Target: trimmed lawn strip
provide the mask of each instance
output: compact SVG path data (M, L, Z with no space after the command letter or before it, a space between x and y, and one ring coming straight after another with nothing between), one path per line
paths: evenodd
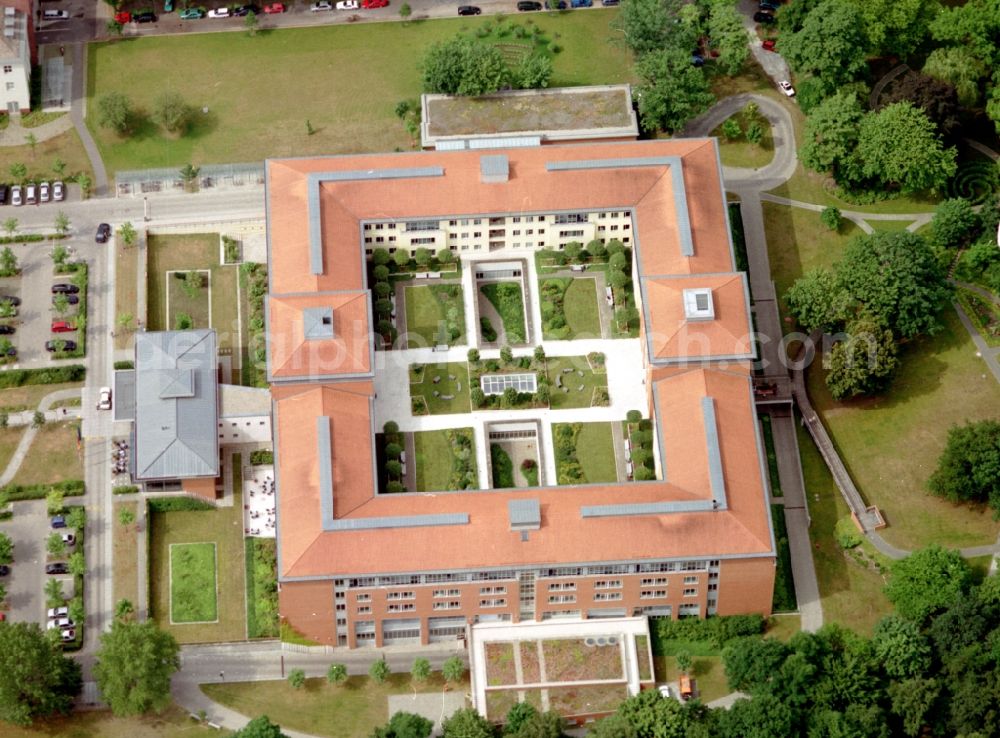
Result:
M179 330L178 316L187 315L191 321L191 329L205 329L210 328L209 291L210 275L199 270L204 279L204 283L192 297L185 292L183 285L185 272L173 272L163 275L167 285L167 289L169 310L163 330Z
M808 202L824 206L832 206L844 210L852 210L867 213L879 213L896 214L932 212L940 200L920 194L899 197L867 205L857 205L841 199L835 195L835 187L830 177L806 170L800 162L792 177L781 185L769 192L774 195L800 201ZM799 141L803 140L797 131L796 137ZM813 213L817 218L819 213Z
M414 402L414 414L428 414L417 412L417 407L422 404L415 398L422 397L429 414L444 414L467 413L471 412L469 386L468 369L466 363L457 363L413 365L409 368L411 398ZM438 392L438 396L434 397L434 392ZM451 396L450 400L442 396ZM438 381L434 382L436 376Z
M691 669L689 673L695 683L696 694L704 704L727 695L731 692L724 671L724 667L721 656L694 656ZM657 682L673 682L679 678L680 671L677 667L676 658L672 656L653 657Z
M404 290L404 297L406 308L406 328L409 333L414 333L423 338L426 346L434 346L442 343L450 345L463 344L465 321L461 284L452 285L433 285L407 286ZM452 321L459 329L459 335L453 338L447 331L447 316L450 309L457 311ZM441 342L441 324L445 324L446 340Z
M593 422L591 423L581 423L576 446L577 455L586 479L590 483L617 483L618 477L610 422Z
M301 689L294 689L286 680L203 684L200 689L211 699L246 715L264 714L284 728L322 736L368 736L388 721L388 697L392 695L442 692L445 682L438 671L424 683L412 682L408 674L391 674L384 684L379 685L365 676L351 676L340 686L329 684L325 678L309 678ZM455 688L462 691L463 684Z
M276 540L271 538L247 537L245 543L247 622L248 638L278 637L278 618Z
M114 345L115 349L128 349L131 345L133 333L136 327L136 320L143 319L138 313L137 281L138 277L139 249L137 245L129 247L124 246L121 237L116 234L114 242L115 258L115 332ZM131 314L133 318L131 331L124 329L117 324L118 316L126 313Z
M925 485L936 464L951 426L996 417L996 408L1000 407L1000 388L976 355L975 346L953 310L947 307L942 315L944 329L933 337L917 339L900 348L900 366L886 395L836 404L830 397L819 362L815 362L806 375L813 406L821 416L843 460L865 499L880 508L889 525L881 534L896 547L915 549L934 543L948 547L963 547L995 543L1000 526L986 506L956 505L930 494Z
M88 123L110 174L120 170L252 161L273 157L392 151L413 148L414 142L393 112L397 101L418 97L422 88L420 60L431 45L466 29L471 34L494 19L485 17L407 22L340 24L294 29L273 29L252 38L240 33L206 33L141 38L92 44L88 56ZM629 51L607 41L616 35L610 26L618 11L593 8L584 13L533 14L532 21L563 48L553 58L552 86L633 82ZM96 99L114 89L130 97L137 108L151 110L162 86L162 73L180 58L191 73L173 79L170 87L194 107L211 106L207 114L199 112L193 129L181 138L166 137L153 122L144 122L138 134L124 139L97 124ZM267 107L246 92L245 69L255 68L255 85L271 91ZM293 85L287 84L287 70L300 70ZM202 81L209 72L215 80L209 92ZM24 152L4 164L31 159ZM350 69L350 74L328 74L337 69ZM309 135L304 120L311 122L314 135Z
M543 334L545 340L568 340L576 338L601 338L601 327L597 304L596 279L588 277L558 277L539 280L539 299L543 322ZM549 322L561 318L563 325L559 327L552 327Z
M77 448L77 434L75 422L56 423L50 422L38 430L29 450L11 484L16 485L46 485L71 480L83 479L83 466L80 452Z
M517 684L514 657L514 643L489 642L485 644L485 650L487 677L488 686L510 685Z
M586 645L583 639L542 640L543 651L546 665L546 682L559 682L613 679L623 679L620 645L590 646Z
M836 543L835 532L837 521L848 516L849 511L823 459L806 430L796 423L806 493L812 523L809 529L823 612L826 620L839 623L861 634L870 635L875 624L884 616L892 612L892 608L882 591L887 578L878 570L874 555L867 542L858 547L859 554L845 551Z
M592 685L587 686L548 688L550 708L562 715L567 716L584 714L613 712L621 702L628 698L627 688L623 685Z
M771 513L774 530L777 553L777 567L772 602L772 609L776 612L789 612L797 610L797 603L795 593L789 544L783 505L771 505Z
M5 469L13 456L22 436L27 427L8 427L0 429L0 474Z
M115 602L126 599L138 608L142 604L138 602L138 544L136 523L122 525L117 518L121 509L130 509L134 517L137 512L138 502L134 501L119 502L114 505L113 526L113 597Z
M410 463L416 464L416 491L444 491L463 488L454 483L453 477L456 473L456 464L459 460L448 436L449 432L460 434L468 439L470 443L471 454L469 458L471 473L476 476L476 461L473 428L457 428L447 430L414 432L413 437L415 458Z
M503 282L483 284L479 288L482 293L496 309L502 320L506 339L508 344L523 343L526 339L524 300L520 281Z
M188 544L173 544L170 548L170 615L173 623L191 623L215 621L218 615L217 590L216 547L214 543L190 543Z

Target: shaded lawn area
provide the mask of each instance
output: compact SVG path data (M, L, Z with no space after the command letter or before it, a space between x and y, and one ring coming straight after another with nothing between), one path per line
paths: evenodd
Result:
M242 526L242 494L236 492L232 507L211 510L150 513L149 519L150 543L150 612L160 628L169 632L181 643L215 642L246 639L244 542ZM205 624L170 624L169 547L170 543L198 543L211 542L216 544L218 575L218 622Z
M42 399L46 396L54 392L66 389L78 389L83 387L83 382L67 382L63 383L30 385L0 389L0 411L9 413L27 409L33 410L37 408Z
M166 324L165 330L171 330L178 329L178 317L183 314L188 316L191 320L191 328L200 329L210 328L209 298L210 290L210 273L198 271L204 278L203 285L190 295L185 291L184 280L185 273L181 272L168 273L164 275L167 285L169 313Z
M595 278L581 278L561 277L539 281L539 297L543 319L544 339L549 340L570 340L576 338L601 338L601 326L597 303L596 282ZM558 314L551 300L540 287L548 283L559 285L562 291L563 301L561 313L566 321L562 328L549 328L545 318L548 309Z
M33 151L30 145L0 147L0 169L7 178L11 164L20 163L27 166L27 179L52 181L56 176L52 168L55 161L59 159L66 163L65 175L60 178L64 181L71 175L82 172L93 178L91 165L77 133L73 129L47 140L38 142Z
M115 282L114 286L115 294L115 334L114 345L115 349L126 349L130 347L132 342L133 332L136 327L136 320L141 319L137 302L137 277L139 257L139 250L137 246L125 247L120 237L116 233L115 242ZM117 324L117 317L127 312L133 316L132 330L125 330Z
M826 176L808 170L799 162L792 177L786 182L769 192L774 195L825 206L832 206L844 210L851 210L868 213L893 213L898 214L932 212L941 199L927 194L908 195L868 205L855 205L834 195L835 187L831 179ZM801 144L802 139L799 135L797 139Z
M12 483L21 485L44 484L51 484L71 479L83 479L83 467L81 453L77 449L77 439L76 428L73 423L50 423L39 429Z
M806 430L796 423L806 495L811 521L809 531L824 617L827 622L837 622L861 634L870 634L876 622L892 611L892 607L882 592L886 580L876 569L870 545L866 542L861 545L864 555L853 556L838 545L835 536L835 527L838 520L849 516L849 510L820 454Z
M404 298L406 306L406 327L408 332L417 334L424 339L426 346L433 346L442 343L456 345L464 342L465 319L461 285L436 285L406 286L404 292ZM440 340L447 313L450 308L455 308L458 312L456 323L462 330L458 337L451 339L446 330L444 336L447 340ZM457 289L457 298L451 297L451 292Z
M416 491L443 491L452 489L451 483L454 455L446 430L413 432L415 459L410 463L415 463ZM453 429L472 438L474 433L471 428ZM475 471L475 456L473 455L472 467Z
M214 543L192 543L188 544L173 544L170 548L170 615L173 623L192 623L216 620L218 615L217 598L216 547Z
M23 728L7 723L3 724L3 738L218 738L220 731L191 720L188 712L175 704L170 704L163 713L131 717L115 717L107 710L76 711L65 717L57 717L45 720L37 720L30 728Z
M119 510L128 509L136 516L138 503L134 501L114 503L113 528L113 595L115 603L125 598L138 608L142 606L138 601L138 573L137 569L138 551L136 524L122 525L118 520Z
M546 359L547 371L550 382L550 408L555 409L578 408L591 407L595 387L607 391L607 374L596 374L591 370L586 357L557 357ZM557 376L561 379L562 389L557 384ZM572 372L563 372L568 368L572 368Z
M216 329L220 354L238 351L240 344L239 322L237 318L237 306L239 298L238 274L236 266L222 266L219 262L219 234L150 235L147 240L147 324L149 330L172 330L175 326L170 322L180 310L175 300L188 300L179 285L180 280L165 275L165 271L207 270L210 274L212 328ZM207 324L207 299L199 294L198 315L205 304L204 320ZM171 316L166 316L166 291L169 282ZM194 318L196 327L202 327L194 313L188 313ZM234 362L234 369L238 369L240 362ZM208 287L201 290L207 297Z
M841 403L834 402L826 389L822 369L815 364L808 372L808 389L815 409L820 413L853 479L868 502L879 506L889 525L881 534L895 546L911 550L934 543L956 547L992 544L996 539L1000 526L986 506L956 505L931 495L925 486L945 445L950 426L996 417L996 410L1000 405L1000 388L976 355L976 348L951 307L941 314L945 328L934 337L918 339L904 346L900 353L900 367L889 390L884 396Z
M576 457L580 461L587 483L618 482L616 462L613 444L612 424L607 422L580 423L580 430L577 436Z
M215 33L152 37L92 44L88 56L88 110L96 111L96 99L114 89L130 97L137 108L151 111L163 84L163 72L183 59L187 74L172 75L171 88L198 110L209 105L209 114L198 113L194 127L184 138L169 138L153 123L146 121L132 138L122 138L98 125L93 112L87 120L110 174L121 169L180 167L187 163L249 162L271 157L394 151L413 147L413 141L393 112L397 101L418 97L422 89L420 61L428 47L463 30L472 32L493 20L486 17L407 22L341 24L299 29L269 30L253 38L241 33ZM608 42L616 35L609 26L618 10L594 9L584 13L532 14L531 20L563 48L553 59L552 87L632 81L630 54L620 45ZM253 68L255 87L269 90L267 106L247 91L245 70ZM287 84L289 69L296 69L295 84ZM314 135L307 135L306 119L313 125Z
M689 673L695 682L696 693L702 702L706 703L724 696L731 692L725 676L723 662L721 656L693 656L692 667ZM653 656L654 668L657 682L671 682L678 680L680 673L674 656Z
M440 672L434 672L425 683L412 682L408 674L391 674L384 684L379 685L366 676L351 676L340 686L330 685L325 678L309 678L301 689L293 689L286 680L203 684L200 689L211 699L247 715L265 714L284 728L306 732L314 735L343 737L372 735L375 728L384 725L388 719L388 697L392 695L441 692L445 686ZM463 684L452 688L462 690Z
M481 292L493 306L502 319L504 332L507 343L512 344L524 342L526 333L523 291L520 282L504 282L484 284L479 287Z
M467 413L471 412L468 373L467 365L463 363L446 363L442 364L412 365L409 370L411 399L414 403L414 414L418 414L415 407L422 404L418 397L422 397L430 414ZM423 371L416 371L415 367L423 366ZM439 393L438 397L433 396L435 391ZM445 399L444 396L451 396L453 399ZM440 380L434 383L435 376ZM452 381L451 376L456 377Z
M769 123L765 120L761 121L761 127L763 135L759 143L753 144L746 140L746 125L740 112L731 117L742 123L743 134L735 140L728 140L723 134L721 125L712 131L710 135L718 137L720 157L723 165L730 167L736 167L758 169L770 163L774 156L773 131Z

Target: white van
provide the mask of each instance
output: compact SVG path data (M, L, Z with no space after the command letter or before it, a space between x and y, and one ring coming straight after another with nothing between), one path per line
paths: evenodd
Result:
M43 20L64 20L69 19L70 16L68 12L64 10L43 10Z

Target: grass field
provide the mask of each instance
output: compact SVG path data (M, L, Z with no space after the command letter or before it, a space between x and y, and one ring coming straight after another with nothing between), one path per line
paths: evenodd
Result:
M740 123L744 134L734 140L728 140L722 133L722 125L718 126L710 135L718 137L720 157L723 165L730 167L734 167L758 169L770 163L774 156L774 149L772 129L766 120L760 120L763 135L759 143L753 144L746 140L745 132L747 128L747 124L741 112L731 117Z
M247 715L265 714L285 728L301 731L320 736L368 736L388 720L388 699L389 695L441 692L445 685L439 672L435 672L425 683L412 682L408 674L392 674L381 686L364 676L350 676L342 686L329 685L324 677L307 679L304 687L296 690L285 681L269 681L202 684L201 689L211 699Z
M217 642L244 639L246 635L244 542L242 526L242 494L235 494L233 507L202 511L151 513L148 526L150 536L150 582L151 616L161 628L169 632L181 643ZM218 575L218 622L205 624L170 624L169 548L171 543L209 543L216 543Z
M129 96L137 108L151 113L156 98L165 88L175 91L199 111L191 133L181 138L168 138L152 123L143 123L133 137L124 139L98 125L94 114L87 118L110 174L117 170L227 162L259 161L268 157L384 151L413 147L413 141L393 112L400 100L417 98L422 91L420 61L428 47L463 30L472 31L493 20L485 17L386 23L341 24L301 29L269 30L251 38L241 33L211 33L156 37L92 44L88 56L88 110L95 111L97 98L113 89ZM533 14L531 20L563 48L554 58L550 87L632 81L630 58L623 45L609 42L618 35L609 27L618 10L593 9L581 13ZM184 74L171 74L166 87L163 70L175 68L182 59ZM265 105L249 89L268 90ZM307 134L307 119L316 133ZM250 81L246 70L255 70Z
M135 246L125 247L120 237L116 234L115 243L115 282L114 286L115 294L115 349L125 349L130 348L137 320L142 318L138 313L137 282L139 255L139 248ZM131 330L125 330L117 324L118 317L124 313L131 314L133 318Z
M83 382L64 382L66 383L30 385L0 389L0 412L14 412L28 409L32 410L36 409L43 398L54 392L66 389L78 389L83 387Z
M77 451L77 436L75 424L67 422L51 422L39 429L29 450L12 482L19 485L50 484L71 479L83 479L83 468L81 452Z
M38 142L33 153L29 145L6 147L0 147L0 170L7 179L11 165L18 163L24 164L28 171L27 175L28 179L52 180L56 175L52 168L57 158L66 164L64 180L69 176L79 173L85 173L92 178L92 170L84 148L75 130L71 130L47 140Z
M595 388L602 388L607 391L607 374L595 374L590 368L585 357L559 357L547 359L546 364L551 387L550 408L557 409L591 407ZM561 378L563 388L569 388L568 393L557 386L557 377ZM573 372L563 372L568 368L572 368ZM583 389L577 389L582 385Z
M915 195L903 196L869 205L856 205L841 199L834 194L834 188L828 185L829 177L806 170L800 162L793 175L788 181L771 191L775 195L825 206L833 206L843 210L851 210L868 213L894 213L898 214L932 212L941 199L928 195ZM802 139L797 131L797 141L801 144Z
M218 738L220 731L192 721L187 712L172 703L163 713L132 717L114 717L109 711L76 711L66 717L37 721L30 728L21 728L8 723L3 724L3 738Z
M692 661L692 666L690 674L694 680L698 695L702 702L709 702L731 693L724 672L724 667L720 656L695 656ZM653 656L656 681L661 682L676 681L680 675L675 656Z
M580 423L581 427L577 437L576 456L580 463L588 483L618 482L611 423L599 422L591 423Z
M930 495L925 486L944 447L949 426L994 417L1000 404L1000 388L976 354L975 346L952 309L944 310L945 329L935 337L916 340L902 348L900 367L889 391L881 397L836 404L827 393L822 370L814 366L808 373L809 392L814 406L821 415L852 476L869 503L878 505L889 523L882 536L898 547L910 549L936 543L946 546L967 546L994 543L1000 527L987 508L956 505Z
M410 367L410 390L411 398L423 397L430 414L468 413L471 409L470 403L469 384L467 364L462 363L449 363L445 364L427 364L421 373L414 372L414 366ZM434 392L438 392L438 396L434 397ZM443 398L450 395L452 399ZM436 376L438 381L433 381Z
M179 329L178 317L182 315L189 316L192 329L203 329L211 327L210 302L210 273L199 271L197 273L203 277L203 284L189 295L185 290L184 283L185 272L173 272L165 275L167 290L167 300L168 312L165 325L167 330Z
M601 326L597 303L596 282L594 278L567 278L539 280L539 297L543 319L543 331L545 340L568 340L576 338L596 338L601 336ZM561 312L555 305L552 300L541 287L550 283L558 286L562 292L562 301ZM549 310L556 314L561 313L566 324L560 328L550 328L545 318Z
M454 455L445 430L415 432L413 436L415 459L416 492L450 490ZM454 429L472 438L474 433L471 428ZM475 457L473 453L472 467L475 471Z
M455 345L463 343L465 322L461 285L424 285L422 286L406 286L404 294L406 313L406 327L408 332L417 334L424 339L426 347L444 343ZM458 311L455 321L462 331L460 335L453 339L446 335L449 340L441 341L441 332L446 320L447 312L453 308ZM452 290L457 290L457 298L451 296Z
M215 621L218 615L217 594L216 547L214 543L189 543L170 545L170 615L172 623L194 623Z
M796 423L808 507L811 518L810 537L813 544L813 556L825 621L839 623L860 633L870 634L876 622L893 609L883 593L885 581L877 566L874 551L867 542L862 544L855 555L845 551L836 542L834 530L838 520L849 516L849 511L822 458L808 433Z
M115 503L113 519L113 596L115 603L124 598L138 608L142 605L138 601L138 577L137 566L138 552L136 523L122 525L118 520L119 510L128 509L135 515L138 503L133 501Z

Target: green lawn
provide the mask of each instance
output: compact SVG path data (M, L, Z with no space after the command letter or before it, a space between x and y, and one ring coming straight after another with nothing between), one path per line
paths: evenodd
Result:
M545 340L568 340L576 338L599 338L601 334L601 326L596 293L596 279L587 277L579 278L562 277L543 280L539 280L539 297L543 322L543 332ZM560 327L553 327L549 324L550 316L560 316L565 324Z
M358 737L372 735L375 729L388 721L388 697L392 695L441 692L445 686L440 674L436 671L425 683L412 682L408 674L392 674L384 684L376 684L367 677L352 676L341 686L330 685L325 678L307 679L304 687L296 691L286 680L203 684L200 689L211 699L247 715L265 714L283 727L319 736ZM467 683L452 689L468 690Z
M453 489L452 480L454 453L445 430L413 432L415 460L416 487L414 491L421 492L443 491ZM472 439L474 434L471 428L453 429ZM477 469L474 451L471 459L473 472Z
M91 165L76 130L71 130L47 140L38 142L33 151L30 145L0 147L0 170L7 175L12 164L21 163L27 167L27 178L39 180L50 180L56 177L52 167L57 159L66 163L65 173L61 178L65 180L71 175L83 172L92 178Z
M394 151L413 147L413 141L393 112L399 100L418 98L422 90L420 61L428 47L463 30L471 32L494 19L486 17L380 23L340 24L298 29L268 30L251 38L242 33L210 33L139 38L92 44L88 56L88 110L96 111L96 99L114 89L129 96L137 108L151 113L157 96L164 90L164 70L169 70L169 89L180 94L198 110L192 132L181 138L166 137L147 117L133 137L124 139L98 125L94 113L87 118L110 174L118 170L226 162L249 162L271 157ZM581 13L532 14L531 21L563 48L553 59L554 72L549 86L632 82L630 56L610 27L618 9L594 9ZM262 105L260 97L250 90L267 90L267 104ZM314 128L314 135L308 135L306 121ZM504 42L519 43L512 35ZM287 83L294 71L294 84Z
M134 501L114 503L113 530L113 596L115 603L125 598L138 607L142 603L138 603L138 573L137 569L138 549L137 524L122 525L118 519L119 510L129 509L135 517L137 510L138 502Z
M210 293L210 273L198 271L204 278L203 285L189 295L185 288L185 272L177 272L165 273L163 277L167 284L168 306L169 313L166 317L165 329L179 329L178 316L185 315L191 318L191 328L202 329L210 327L209 297Z
M115 717L107 710L85 710L73 712L68 716L36 721L31 727L18 727L8 723L3 724L3 738L216 738L227 733L197 723L190 718L187 711L172 703L163 713L129 717Z
M115 349L126 349L130 347L134 330L136 326L136 319L139 318L137 302L137 278L140 249L136 246L126 247L122 242L120 235L116 233L114 241L115 265L115 284L114 288L115 296ZM117 324L118 316L126 313L130 314L132 318L131 330L126 330Z
M448 363L444 364L412 365L409 370L410 378L410 393L416 415L418 407L426 407L429 414L467 413L471 411L469 389L468 369L465 363ZM417 371L417 367L423 367L422 371ZM438 396L433 396L436 391Z
M841 199L835 195L831 180L827 177L807 170L799 163L794 174L788 181L771 191L775 195L825 206L833 206L843 210L851 210L868 213L894 213L898 214L932 212L941 198L922 194L904 196L868 205L856 205ZM796 139L801 143L802 139L799 135Z
M453 345L464 343L465 319L461 285L437 285L407 286L404 291L407 332L419 335L424 341L424 345L431 346L443 343ZM461 331L457 337L450 337L446 325L451 322ZM450 321L448 320L449 311L454 311Z
M874 550L867 542L849 552L843 550L836 541L834 531L837 521L849 516L849 510L820 454L806 430L796 423L808 507L811 519L810 538L813 545L813 556L825 622L839 623L860 633L870 634L876 622L893 610L883 592L885 579L879 568Z
M84 479L82 459L82 452L78 449L76 425L72 422L49 422L39 430L12 483L20 485L49 484L74 479Z
M613 483L618 481L611 427L612 423L602 422L582 423L577 437L576 454L588 483Z
M725 675L721 656L694 656L690 673L695 682L695 686L702 702L709 702L727 695L732 691L729 687ZM657 682L677 681L680 673L674 656L653 656L654 668Z
M952 504L926 492L926 483L944 447L950 425L996 417L1000 401L1000 387L975 353L975 347L952 308L943 313L945 329L935 337L915 340L901 349L899 369L888 393L880 397L835 404L826 389L822 370L816 365L808 372L809 393L863 496L881 509L889 525L881 534L896 546L909 549L935 543L947 546L968 546L994 543L1000 527L987 508Z
M591 370L585 357L560 357L546 359L547 373L550 380L550 408L555 409L590 407L599 403L593 401L595 396L602 390L606 393L608 387L606 374L596 374ZM561 382L562 388L557 385L557 376ZM563 369L573 369L569 372L564 372Z
M720 156L723 166L758 169L770 163L774 156L774 149L772 129L769 123L761 116L760 123L763 135L759 143L753 144L747 141L745 133L748 123L742 113L738 113L731 117L741 124L743 134L732 141L723 136L721 124L710 135L718 137L719 143Z
M480 290L497 311L501 318L507 343L512 344L525 342L525 316L523 296L520 282L509 282L491 283L480 286Z
M214 543L191 543L189 544L173 544L170 548L170 615L172 623L194 623L215 621L218 615L217 596L216 547Z

